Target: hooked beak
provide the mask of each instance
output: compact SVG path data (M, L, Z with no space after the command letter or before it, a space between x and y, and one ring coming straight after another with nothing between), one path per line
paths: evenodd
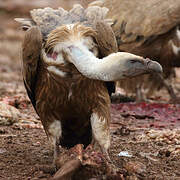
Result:
M128 53L125 53L124 55L124 59L122 59L123 62L121 67L123 70L123 71L122 75L127 78L130 78L145 74L152 73L162 73L163 71L162 67L158 62L150 60L149 58L145 58Z
M144 59L144 63L147 64L147 70L150 72L162 73L163 71L162 67L158 62L150 60L151 59L148 58Z

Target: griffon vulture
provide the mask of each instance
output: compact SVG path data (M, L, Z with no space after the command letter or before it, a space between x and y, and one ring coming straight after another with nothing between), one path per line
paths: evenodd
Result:
M54 159L56 159L58 152L58 145L69 148L77 144L84 144L85 148L93 140L100 146L103 153L108 159L108 150L110 146L110 134L109 130L110 114L110 98L108 93L107 84L109 82L139 75L151 72L162 72L162 68L159 63L125 52L117 52L117 43L113 32L109 24L111 21L105 18L108 11L106 7L89 7L86 9L79 5L75 5L69 12L61 8L55 10L50 8L39 9L35 9L30 12L31 19L16 18L16 21L22 23L22 27L25 31L24 40L22 45L23 73L24 83L29 97L35 109L41 120L46 133L48 137L54 145Z
M173 101L176 101L176 96L172 87L162 78L174 77L174 67L180 67L180 27L179 29L180 21L180 1L178 0L112 0L100 0L92 3L91 6L103 6L108 8L109 10L107 17L113 20L112 28L115 34L117 40L118 46L119 51L123 51L146 57L159 62L163 68L163 77L159 75L155 74L147 75L127 80L128 81L119 81L120 87L124 88L126 92L132 93L136 93L137 89L139 92L139 87L143 87L147 90L149 95L154 91L164 86L166 87ZM140 96L139 100L143 98Z

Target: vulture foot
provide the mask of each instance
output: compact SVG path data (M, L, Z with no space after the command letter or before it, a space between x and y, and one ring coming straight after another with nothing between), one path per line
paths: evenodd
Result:
M163 84L167 90L171 98L169 102L171 103L178 104L180 103L180 97L176 97L178 96L176 95L173 88L171 84L170 84L163 78L161 74L157 74L157 77L158 75L160 82L161 80Z
M111 177L117 179L122 176L118 170L118 168L114 166L109 157L109 156L106 155L99 152L95 151L92 145L90 145L85 149L83 149L83 144L79 144L74 147L70 149L63 152L56 160L56 166L58 170L55 174L51 180L59 180L61 179L66 180L73 178L77 179L77 178L81 177L81 179L87 179L87 177L92 178L92 174L97 171L101 171L102 175L102 177L105 173L107 177Z
M59 180L61 179L66 180L71 179L76 171L82 166L82 162L83 150L83 145L81 144L79 144L69 150L67 150L62 153L56 158L55 163L57 170L58 170L53 177L52 180Z

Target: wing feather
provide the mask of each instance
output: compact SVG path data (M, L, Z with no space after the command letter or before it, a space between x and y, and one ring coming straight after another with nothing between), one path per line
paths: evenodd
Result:
M165 33L180 23L180 0L142 0L144 1L138 0L102 0L101 6L106 6L109 10L108 17L113 19L114 23L113 25L113 29L116 35L119 39L119 43L126 43L134 41L139 39L145 41L147 38Z
M41 57L42 41L42 35L38 27L34 26L25 32L24 40L22 46L22 50L23 68L23 78L25 86L26 89L29 97L35 109L36 109L36 105L35 92L36 85L38 73L39 62Z

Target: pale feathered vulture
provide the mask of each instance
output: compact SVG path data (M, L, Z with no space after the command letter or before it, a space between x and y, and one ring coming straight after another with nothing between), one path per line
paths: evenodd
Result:
M89 7L86 9L79 5L75 5L69 12L61 8L55 10L50 8L39 9L35 9L30 12L32 19L26 19L20 18L15 20L22 23L22 27L25 31L24 41L22 45L23 73L24 83L29 97L34 107L42 122L45 131L48 137L52 142L54 146L54 158L56 158L58 151L58 145L69 148L77 144L84 144L85 148L93 140L100 146L103 153L108 157L108 150L110 146L110 134L109 130L110 114L110 99L107 87L112 87L106 83L151 72L162 72L162 67L156 62L129 53L121 52L117 52L117 43L113 32L109 24L111 20L105 18L108 10L107 8L95 7Z
M158 61L162 65L163 69L163 77L165 78L174 77L174 67L180 67L180 27L179 29L180 22L180 0L143 0L145 1L137 0L101 0L93 2L92 5L109 7L108 17L113 20L112 28L115 34L117 40L119 51L123 51L128 52L145 57L149 57L150 59ZM151 95L153 91L165 86L170 94L172 100L176 101L176 96L170 84L167 83L161 76L154 74L151 75L143 76L127 80L128 81L119 81L120 87L124 88L126 92L133 93L137 93L138 88L142 87L149 91L146 95Z

